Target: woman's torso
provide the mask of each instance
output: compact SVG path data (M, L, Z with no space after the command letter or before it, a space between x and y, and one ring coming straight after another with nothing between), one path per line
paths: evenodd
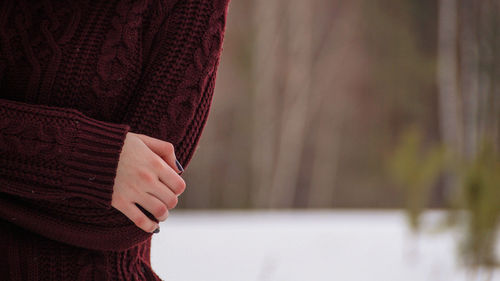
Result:
M155 10L158 4L153 1L77 1L59 0L41 1L1 1L0 18L0 98L15 100L31 103L75 108L91 117L105 121L118 122L125 113L128 102L137 86L149 47L156 31L152 28L159 19Z
M74 108L89 116L103 121L120 122L141 76L145 61L156 31L153 27L158 25L160 18L156 9L159 5L154 1L17 1L0 1L0 98L30 103ZM23 276L20 280L160 280L151 268L149 260L150 240L126 251L118 252L89 250L57 242L28 231L9 222L0 220L0 253L8 253L0 256L0 276Z

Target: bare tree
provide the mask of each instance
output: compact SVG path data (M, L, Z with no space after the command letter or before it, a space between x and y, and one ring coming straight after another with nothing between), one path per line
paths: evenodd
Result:
M498 0L482 1L472 1L462 0L459 7L460 15L460 36L459 41L460 75L460 84L463 101L463 138L464 142L463 153L465 158L470 160L477 152L479 142L485 138L491 139L498 150L498 127L500 116L498 78L500 63L498 53L499 47L499 12L500 4Z
M281 127L279 138L278 152L276 161L275 172L270 192L271 206L276 207L292 207L294 199L298 173L300 168L303 145L304 145L306 124L309 111L309 99L311 80L312 44L312 23L313 11L311 1L294 0L287 3L286 7L289 13L288 18L288 73L286 80L283 101L283 109L281 119Z
M484 138L491 140L496 144L498 149L498 142L493 141L497 138L498 126L500 117L499 100L498 77L500 65L499 66L498 51L500 50L499 39L500 22L499 18L500 1L496 0L483 1L475 2L476 7L472 11L463 9L465 13L474 13L472 17L475 21L476 46L477 46L476 58L478 86L477 101L475 113L476 113L476 143ZM462 44L471 43L463 41Z
M461 59L460 70L461 74L460 83L463 100L464 143L463 152L465 157L469 159L475 154L478 138L478 120L479 90L478 47L476 33L476 4L472 1L466 1L462 0L460 3L461 7L461 29L459 41L460 47L460 61Z
M278 89L276 80L278 45L280 37L279 26L279 20L280 0L274 0L268 1L264 0L256 0L254 12L255 34L254 58L253 63L254 83L255 87L254 92L253 115L252 168L253 189L251 193L254 207L264 207L268 205L269 197L269 189L271 185L272 177L274 170L275 156L276 130L277 130L276 97Z
M313 82L311 88L313 99L310 109L317 110L318 115L313 144L314 158L311 165L310 183L308 194L307 207L333 207L333 201L338 169L340 158L340 148L347 115L351 108L350 99L352 87L357 81L361 63L360 59L361 55L357 47L361 45L359 41L359 31L352 27L358 26L359 18L359 1L340 2L334 7L337 12L335 20L325 27L326 31L326 38L318 54L313 67ZM319 8L326 8L323 0Z
M460 100L458 88L457 61L457 0L440 0L439 5L438 40L438 76L439 98L439 116L441 136L443 141L451 150L456 155L460 154L463 146L460 109ZM456 175L453 175L451 171L447 171L444 180L444 188L447 193L451 193L455 188L457 181Z

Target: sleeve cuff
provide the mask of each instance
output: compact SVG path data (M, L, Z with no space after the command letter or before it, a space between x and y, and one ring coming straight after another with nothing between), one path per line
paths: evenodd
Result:
M77 132L73 143L72 150L66 160L67 176L65 187L65 191L73 196L89 199L103 207L110 209L111 205L114 182L116 176L119 159L126 135L130 129L130 125L104 122L87 117L82 114L78 114L76 121Z

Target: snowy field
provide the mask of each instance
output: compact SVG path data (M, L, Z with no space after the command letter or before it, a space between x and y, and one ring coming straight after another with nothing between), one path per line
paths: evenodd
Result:
M451 230L440 232L430 230L443 214L438 212L427 213L424 220L425 232L417 238L411 236L403 213L398 211L265 211L190 211L173 209L167 221L160 223L161 232L153 236L151 253L152 265L159 276L166 281L328 281L332 280L347 281L478 281L486 280L486 276L477 275L467 279L456 257L456 248L457 233ZM500 281L500 272L496 271L491 280Z

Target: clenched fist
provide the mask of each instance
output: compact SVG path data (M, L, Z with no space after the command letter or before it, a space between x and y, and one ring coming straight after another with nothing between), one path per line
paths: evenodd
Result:
M186 184L182 177L178 174L184 170L179 170L176 164L176 158L173 145L171 143L147 136L147 135L128 132L125 139L119 159L112 197L112 206L123 213L140 228L147 232L152 232L158 228L158 224L146 216L135 204L136 202L159 220L157 221L164 221L168 216L168 210L174 208L178 201L178 196L185 190Z

